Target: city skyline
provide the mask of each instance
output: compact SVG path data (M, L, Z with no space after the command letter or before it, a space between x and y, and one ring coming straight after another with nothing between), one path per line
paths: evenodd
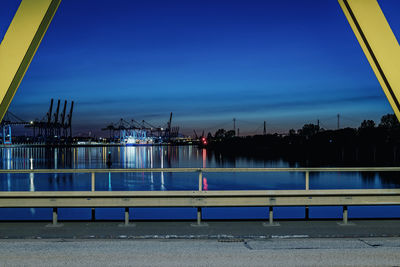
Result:
M233 128L232 118L237 118L237 126L243 134L250 134L257 128L261 134L263 121L267 121L269 132L287 132L290 128L298 129L306 123L315 123L320 120L324 128L336 128L336 114L342 114L342 125L356 127L365 119L372 119L379 123L380 116L393 112L337 1L290 1L147 1L114 1L112 6L108 1L63 1L28 71L8 110L27 120L41 119L46 113L51 98L73 100L75 104L73 121L74 133L92 131L98 134L109 122L117 122L120 118L142 120L158 125L166 124L170 112L174 113L173 124L181 127L185 134L191 134L194 129L213 133L219 128ZM400 3L392 0L380 0L379 3L397 38L400 31L400 19L395 16L400 9ZM1 39L20 1L6 0L0 4L0 37Z

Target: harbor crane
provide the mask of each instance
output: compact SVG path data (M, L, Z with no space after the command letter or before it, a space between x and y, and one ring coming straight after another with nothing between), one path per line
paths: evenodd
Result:
M28 122L23 120L14 114L10 111L7 111L7 112L4 117L0 124L1 131L0 136L1 134L1 143L4 145L8 145L12 144L12 130L11 126L14 125L28 125L32 123L33 122Z
M124 140L130 136L136 136L138 135L151 138L161 142L169 142L173 138L178 136L179 132L179 127L171 127L172 123L172 111L170 114L169 120L166 127L155 126L150 123L142 119L141 123L132 118L130 122L122 118L116 123L112 123L101 129L104 131L109 131L110 139L111 140L119 139L120 142Z
M41 142L48 143L68 143L72 142L72 116L74 105L74 101L71 102L69 114L66 114L67 106L67 100L65 100L61 115L59 114L61 101L59 99L57 102L57 106L55 111L53 114L53 106L55 100L51 99L49 109L45 116L42 120L35 120L26 125L25 127L32 128L33 132L34 140ZM61 117L61 120L58 118Z

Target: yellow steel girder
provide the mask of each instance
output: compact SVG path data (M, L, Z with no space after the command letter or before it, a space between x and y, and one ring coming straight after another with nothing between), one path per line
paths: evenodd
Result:
M400 48L395 36L392 31L377 1L375 0L339 0L339 3L365 54L386 96L399 121L400 119Z
M0 45L0 121L2 120L25 74L34 55L37 50L46 31L61 1L62 0L22 0L18 9Z

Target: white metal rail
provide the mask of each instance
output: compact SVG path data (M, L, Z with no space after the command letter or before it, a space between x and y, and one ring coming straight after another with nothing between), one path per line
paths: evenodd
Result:
M95 208L102 207L125 207L125 225L129 225L129 207L197 207L197 222L194 226L207 225L202 222L202 207L255 206L264 206L269 207L269 223L263 225L269 226L276 225L273 220L273 207L280 206L306 206L306 218L308 218L308 206L343 206L343 224L348 224L347 207L351 205L400 205L400 189L356 189L334 190L310 190L309 173L314 172L400 172L400 167L370 167L366 168L164 168L142 169L47 169L25 170L0 170L1 173L88 173L91 177L91 191L44 191L28 192L24 191L0 192L0 208L11 207L46 207L53 208L53 225L57 225L58 208L65 207L92 207L92 218L95 218ZM95 184L95 173L131 173L133 172L140 173L158 172L181 173L198 173L198 191L96 191ZM305 185L304 190L247 190L225 191L203 191L203 176L205 172L209 173L260 172L300 172L305 174Z

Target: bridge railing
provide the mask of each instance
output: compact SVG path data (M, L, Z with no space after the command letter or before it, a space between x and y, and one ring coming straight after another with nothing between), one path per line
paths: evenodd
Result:
M0 208L42 207L53 208L53 226L58 226L58 208L69 207L87 207L92 208L92 218L95 219L95 208L102 207L125 207L125 225L132 225L129 220L129 208L136 207L197 207L197 222L192 226L202 226L202 207L225 207L262 206L269 207L268 222L265 226L277 225L273 219L273 207L282 206L305 206L306 218L308 218L308 206L343 206L343 224L348 224L348 206L355 205L400 205L400 189L349 189L333 190L329 189L311 190L309 181L310 173L321 172L400 172L400 167L367 167L363 168L157 168L135 169L48 169L0 170L0 173L14 174L19 173L35 174L68 173L86 173L91 175L91 191L38 191L34 192L22 191L6 191L0 192ZM95 181L97 173L152 173L150 172L185 173L198 173L198 189L182 191L96 191ZM253 173L261 172L265 173L286 172L304 173L304 190L299 190L207 190L203 191L203 173L238 173L240 172Z

